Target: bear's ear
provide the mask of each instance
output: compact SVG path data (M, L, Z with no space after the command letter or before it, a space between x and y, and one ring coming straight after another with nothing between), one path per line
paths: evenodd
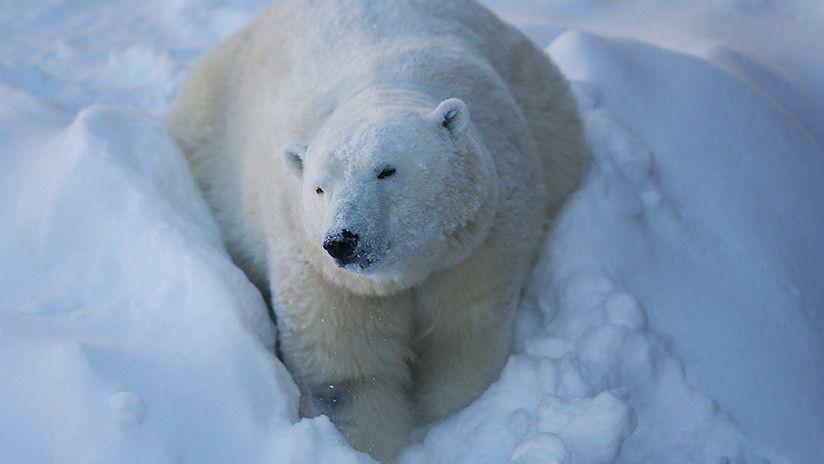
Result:
M465 134L469 124L469 114L467 106L462 100L455 98L450 98L442 102L430 113L429 118L440 124L449 131L453 140L457 140Z
M305 144L293 142L284 146L283 155L284 164L296 175L301 176L303 171L303 160L308 148L309 147Z

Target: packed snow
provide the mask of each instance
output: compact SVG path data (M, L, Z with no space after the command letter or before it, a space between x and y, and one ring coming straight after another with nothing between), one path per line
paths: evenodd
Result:
M419 430L400 463L824 463L824 142L824 58L814 49L824 37L824 8L818 2L725 0L662 3L647 1L494 0L489 5L525 30L558 64L576 91L593 159L586 182L567 207L542 252L518 313L516 347L500 378L473 404L444 421ZM197 57L252 18L264 6L254 1L66 1L5 2L0 8L0 215L0 440L0 462L177 463L371 463L371 458L350 448L327 418L299 419L297 389L273 351L276 334L260 294L226 255L216 226L162 120L176 87Z

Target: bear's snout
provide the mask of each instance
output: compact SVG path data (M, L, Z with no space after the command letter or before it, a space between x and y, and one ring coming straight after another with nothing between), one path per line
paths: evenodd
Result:
M333 258L341 265L344 266L355 262L357 256L355 252L359 239L359 235L351 232L347 229L342 229L340 232L328 235L324 240L323 247L329 254Z

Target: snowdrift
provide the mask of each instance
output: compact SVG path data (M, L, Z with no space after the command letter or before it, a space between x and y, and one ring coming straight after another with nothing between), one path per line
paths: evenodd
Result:
M26 159L14 174L14 193L3 200L3 214L8 220L0 238L3 324L0 328L0 397L0 462L97 462L101 463L232 462L297 462L288 456L317 456L317 462L331 462L324 449L344 448L343 455L353 455L326 418L296 425L298 392L284 366L273 356L274 330L259 292L228 258L207 207L199 195L184 160L159 122L133 111L115 107L87 108L39 156ZM310 438L316 428L328 438L319 443Z
M793 89L788 83L766 69L739 56L740 66L733 75L706 61L633 42L609 41L585 34L568 33L556 39L548 49L570 79L586 81L579 88L587 120L591 149L597 159L590 188L600 188L603 193L580 218L592 221L576 234L593 236L585 248L597 257L594 263L624 284L647 307L653 329L670 337L673 350L688 365L687 380L719 403L756 442L790 450L795 462L816 462L822 458L824 430L824 345L822 339L824 260L824 183L824 150L803 118L781 103L797 103L762 89ZM730 56L717 49L711 55Z
M404 463L757 463L824 462L824 291L820 284L824 278L824 153L816 103L779 74L725 48L697 58L644 44L567 31L557 36L547 50L573 82L587 128L593 163L585 185L569 205L545 247L519 310L517 345L500 378L478 401L446 420L421 431L399 460ZM296 387L272 350L276 335L261 297L223 250L218 232L182 158L157 119L120 106L95 106L73 113L96 95L78 70L67 79L68 95L56 92L65 84L0 67L0 145L6 149L0 164L0 314L0 462L249 463L372 463L369 457L351 450L326 418L298 419ZM147 112L163 112L170 78L152 74ZM124 90L109 84L99 95L135 102ZM128 63L140 70L157 63L137 53Z

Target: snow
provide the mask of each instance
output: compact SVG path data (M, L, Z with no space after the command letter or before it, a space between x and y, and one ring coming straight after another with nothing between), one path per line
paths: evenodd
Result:
M633 248L625 251L612 246L599 248L598 257L649 309L652 327L672 337L674 350L689 364L688 379L731 413L752 436L770 444L793 443L798 462L813 462L822 451L820 439L824 434L820 411L824 398L822 387L822 326L824 226L819 213L824 210L824 159L821 146L807 127L776 102L705 61L633 43L609 41L578 33L569 33L556 39L549 49L569 78L594 81L601 94L601 107L591 110L588 120L591 147L596 157L629 158L639 152L635 166L619 166L630 182L623 188L610 179L603 187L626 191L601 198L601 207L617 196L613 214L620 204L640 203L633 224L625 223L623 242ZM615 146L621 136L636 139L627 146ZM610 226L611 239L619 228Z
M795 463L824 462L824 223L824 58L814 52L824 26L824 9L815 2L725 1L673 2L669 9L650 1L521 0L489 3L543 46L574 84L594 161L585 184L562 215L540 258L519 310L516 347L500 378L472 405L439 423L420 430L399 460L404 463ZM180 155L160 123L176 87L196 58L263 8L254 1L80 1L5 3L0 11L0 215L0 393L0 462L228 462L351 463L372 461L349 448L327 418L298 419L296 386L273 352L275 333L261 296L227 257L214 223Z

